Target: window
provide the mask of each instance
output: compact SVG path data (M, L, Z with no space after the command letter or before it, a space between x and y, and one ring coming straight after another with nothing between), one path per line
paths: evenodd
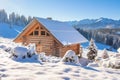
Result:
M41 31L41 35L45 35L45 31Z
M30 35L33 35L33 32L31 32Z
M39 35L39 31L34 31L34 35Z
M48 36L50 36L48 32L47 35Z

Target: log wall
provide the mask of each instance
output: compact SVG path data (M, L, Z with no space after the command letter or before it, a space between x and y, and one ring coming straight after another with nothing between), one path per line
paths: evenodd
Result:
M68 50L72 50L77 54L75 55L80 55L81 57L80 48L80 44L70 44L72 45L67 45L62 47L60 51L61 51L61 55L59 56L63 57Z

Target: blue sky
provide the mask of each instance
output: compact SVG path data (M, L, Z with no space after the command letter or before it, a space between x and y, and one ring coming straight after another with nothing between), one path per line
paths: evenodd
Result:
M90 19L94 19L102 17L116 19L120 19L120 0L0 0L0 9L4 9L9 13L14 12L20 14L22 14L26 16L30 15L31 16L41 17L45 18L47 17L51 17L56 20L66 21L79 20L88 18Z

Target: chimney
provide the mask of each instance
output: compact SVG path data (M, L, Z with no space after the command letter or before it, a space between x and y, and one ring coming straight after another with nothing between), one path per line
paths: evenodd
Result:
M52 17L47 17L47 19L52 20Z

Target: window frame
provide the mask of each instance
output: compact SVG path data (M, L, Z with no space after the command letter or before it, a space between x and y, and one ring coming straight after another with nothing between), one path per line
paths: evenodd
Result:
M39 31L35 30L34 32L34 36L38 36L39 35ZM36 33L37 31L37 35Z
M41 31L41 36L45 36L46 34L46 32L44 31ZM44 32L44 34L42 33Z

